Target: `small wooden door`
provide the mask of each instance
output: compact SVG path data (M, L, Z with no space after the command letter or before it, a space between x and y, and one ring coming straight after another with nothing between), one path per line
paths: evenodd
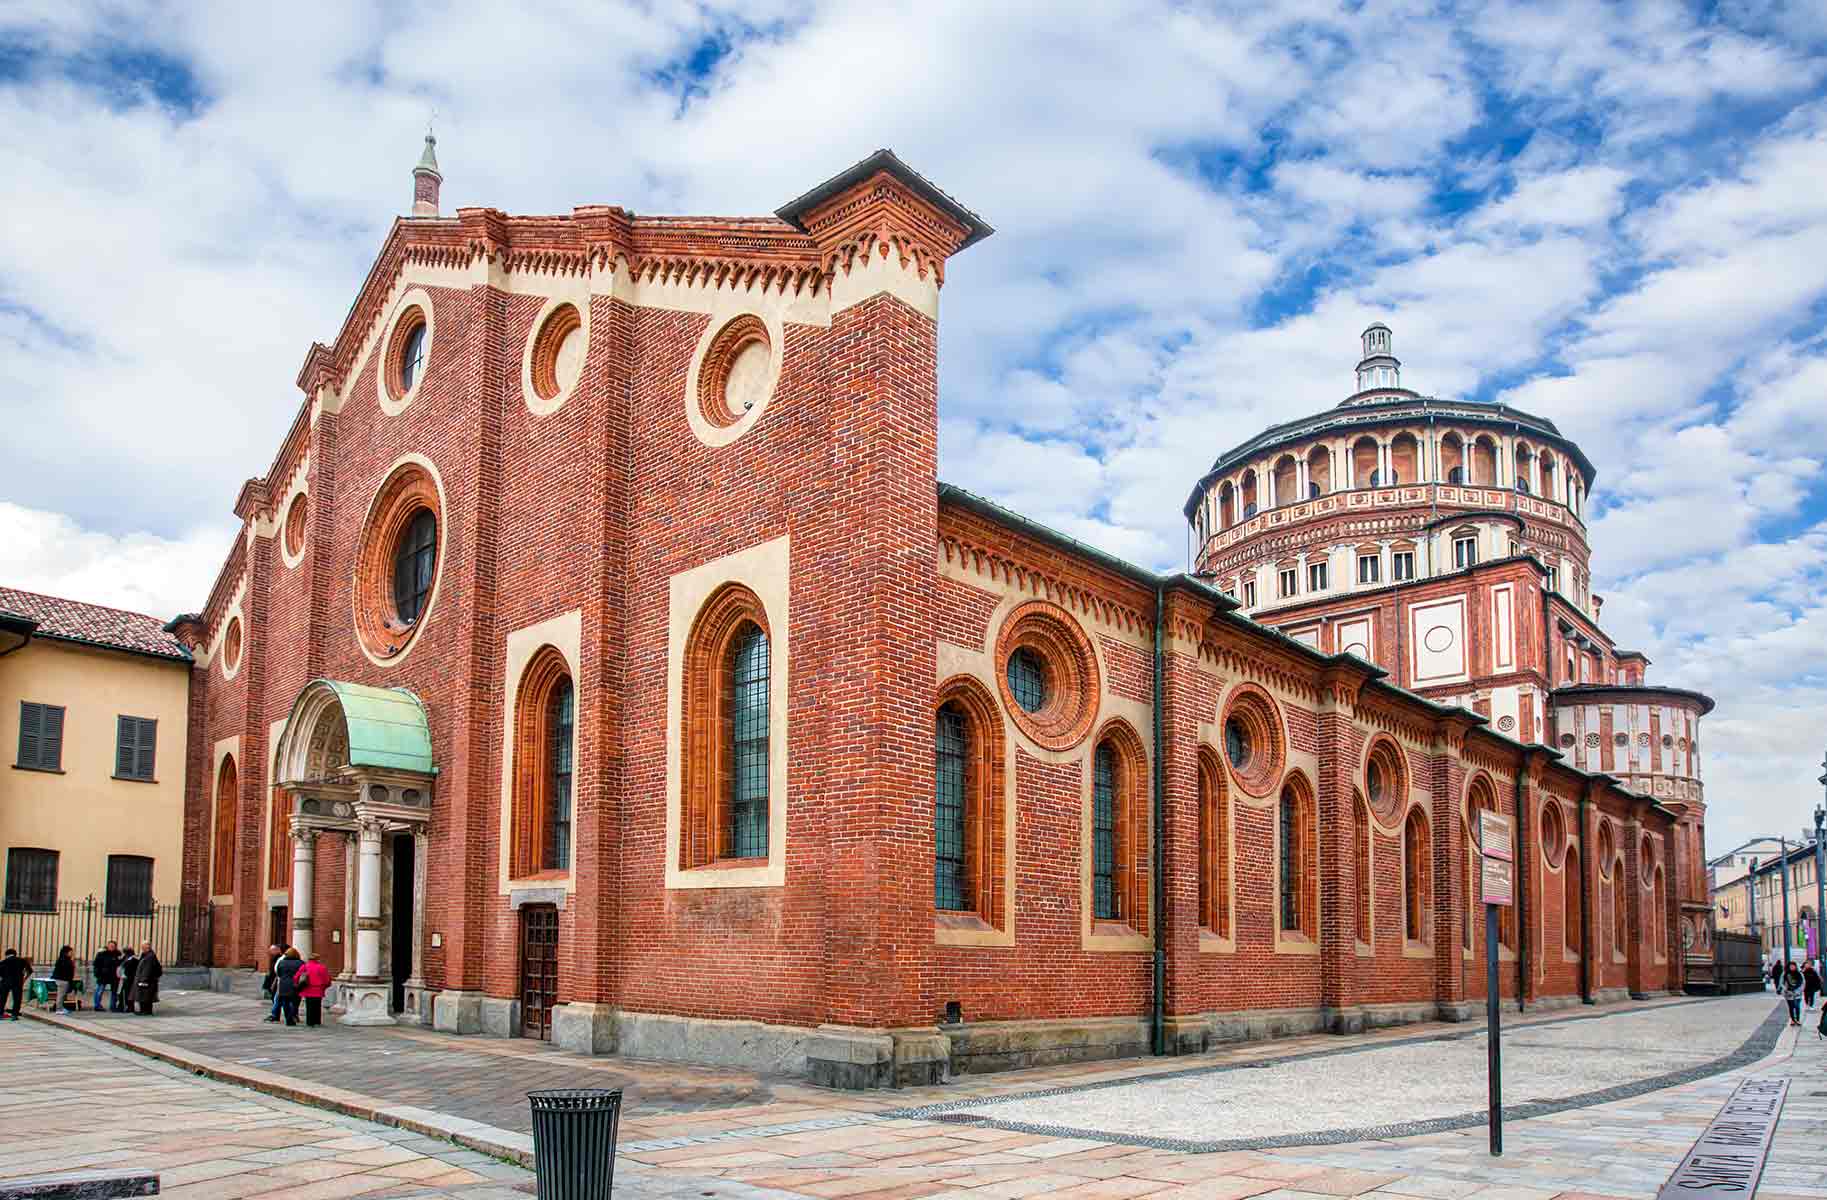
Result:
M554 905L529 905L521 908L521 995L523 1036L544 1040L550 1040L551 1011L556 1001L557 982L558 914Z
M282 950L291 944L292 933L289 921L289 909L284 906L276 906L270 910L270 919L269 940L270 944L279 946Z

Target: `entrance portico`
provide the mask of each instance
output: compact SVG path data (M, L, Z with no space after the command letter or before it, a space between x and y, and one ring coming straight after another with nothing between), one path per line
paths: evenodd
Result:
M399 1013L408 1020L423 1021L430 1011L422 974L426 842L435 777L429 728L423 706L412 692L318 679L301 689L278 742L276 783L288 808L293 851L291 941L306 956L313 949L315 849L320 835L341 835L345 854L345 928L354 931L353 963L335 983L344 1023L360 1025L393 1023L395 983L400 985ZM410 945L396 946L395 896L404 889L390 886L401 837L411 837L409 859L399 865L411 878ZM392 978L395 962L410 973L402 980Z

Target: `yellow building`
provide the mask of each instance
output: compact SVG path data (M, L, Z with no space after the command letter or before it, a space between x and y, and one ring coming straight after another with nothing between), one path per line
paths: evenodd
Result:
M0 750L9 760L0 774L0 852L4 852L4 901L0 905L0 941L28 955L47 972L59 945L72 944L84 962L105 941L153 941L166 963L179 961L190 655L157 618L0 587Z

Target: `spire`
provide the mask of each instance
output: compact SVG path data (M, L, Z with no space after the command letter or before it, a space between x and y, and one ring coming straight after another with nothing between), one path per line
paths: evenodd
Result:
M439 192L442 177L438 167L435 152L436 138L428 129L421 158L413 170L414 184L414 195L411 213L413 217L439 217Z

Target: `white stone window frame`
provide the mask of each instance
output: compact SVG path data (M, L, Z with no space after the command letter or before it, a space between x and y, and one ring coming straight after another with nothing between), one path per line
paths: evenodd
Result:
M666 744L665 888L672 889L784 887L788 842L790 728L788 724L790 653L789 601L791 551L789 535L783 535L675 574L669 581ZM686 648L704 606L719 589L733 582L753 591L767 616L770 659L769 698L769 852L764 866L681 868L683 793L684 673Z
M575 287L549 297L532 323L523 348L520 376L523 400L529 413L535 416L548 416L560 410L582 384L589 357L591 321L591 296L589 279L581 277L575 280ZM563 387L550 398L540 396L534 382L535 356L541 333L548 322L558 310L568 304L579 313L580 324L576 334L582 341L583 350L577 377L570 387Z
M733 296L730 303L715 305L694 350L687 372L684 395L684 409L692 432L702 444L713 449L731 445L759 423L776 396L783 371L785 344L784 326L779 305L745 303ZM753 317L764 326L769 345L769 362L767 384L763 396L740 417L726 427L713 424L703 413L699 399L700 379L712 350L730 325L744 316Z

